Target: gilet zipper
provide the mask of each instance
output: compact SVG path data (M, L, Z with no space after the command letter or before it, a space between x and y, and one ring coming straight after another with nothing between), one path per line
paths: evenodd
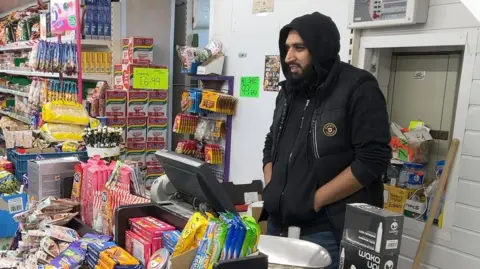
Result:
M291 151L289 155L288 161L286 165L286 175L284 184L282 190L279 203L279 208L281 212L283 198L284 192L287 184L288 176L288 170L290 162L293 152L294 149L298 139L298 134L302 128L303 126L305 115L305 113L307 109L310 102L310 101L311 100L307 99L305 104L302 116L301 121L300 127L298 132L293 146Z

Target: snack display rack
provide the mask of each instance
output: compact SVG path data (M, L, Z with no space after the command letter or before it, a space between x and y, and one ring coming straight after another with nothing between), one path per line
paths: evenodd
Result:
M226 83L227 89L222 91L232 96L234 95L234 76L226 76L204 75L191 75L190 78L193 81L201 81L201 88L206 89L210 89L221 90L223 85ZM214 169L214 171L219 181L224 182L229 182L230 170L231 144L232 130L232 115L225 115L226 121L225 123L226 127L226 132L224 150L224 156L223 171Z

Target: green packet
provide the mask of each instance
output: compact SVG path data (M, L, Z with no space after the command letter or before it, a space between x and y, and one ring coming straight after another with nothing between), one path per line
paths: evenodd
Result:
M204 265L205 265L204 269L212 269L213 267L219 260L225 244L228 231L228 227L227 224L222 221L217 219L217 224L211 244L212 244L207 254L207 258Z
M246 228L245 238L244 242L242 246L241 255L239 256L244 257L256 252L257 250L258 243L260 238L261 230L260 226L254 218L250 216L242 216L242 220Z

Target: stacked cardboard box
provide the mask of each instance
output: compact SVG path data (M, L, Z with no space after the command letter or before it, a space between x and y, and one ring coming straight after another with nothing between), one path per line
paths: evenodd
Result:
M153 65L153 38L145 37L131 37L122 39L123 48L121 64L114 65L114 85L113 90L107 93L106 106L106 117L113 118L108 121L116 126L124 126L126 130L125 139L126 144L125 159L137 161L142 165L147 165L147 178L149 182L164 173L154 153L158 150L165 148L167 137L167 129L168 123L167 114L168 92L168 81L160 81L151 76L152 72L160 72L168 75L168 67Z
M366 204L347 204L344 230L340 248L340 269L347 268L365 269L380 268L396 269L402 236L404 215L395 213Z

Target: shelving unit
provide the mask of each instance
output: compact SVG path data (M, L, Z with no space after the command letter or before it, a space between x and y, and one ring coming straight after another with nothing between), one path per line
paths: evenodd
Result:
M0 110L0 114L10 117L17 120L25 123L30 124L30 120L31 121L29 117L20 115L14 112L4 110Z
M9 89L4 88L0 87L0 93L4 93L11 94L24 97L28 97L28 92L23 92L15 90Z
M33 71L18 69L0 69L0 73L3 73L13 75L24 76L37 77L54 78L58 78L61 76L57 73L47 73L43 72ZM88 74L83 74L82 78L83 80L94 81L107 81L110 85L112 76L111 74L93 73L86 73ZM63 75L64 80L65 79L77 79L77 75L69 76Z
M38 40L33 40L31 41L25 41L10 43L4 46L0 46L0 52L3 51L29 50L31 50L33 46ZM102 40L86 39L82 39L81 42L82 46L87 47L106 47L110 48L112 45L112 40ZM76 43L76 39L70 36L63 37L61 37L62 42L71 42ZM58 40L58 37L51 37L46 39L46 41L55 42Z
M234 95L234 76L220 76L198 75L192 75L189 79L196 81L201 81L203 85L203 88L210 89L221 89L224 84L227 83L227 89L222 91L232 96ZM226 115L225 125L226 129L225 143L224 150L224 159L222 180L224 183L229 181L230 169L231 147L232 121L232 116Z

